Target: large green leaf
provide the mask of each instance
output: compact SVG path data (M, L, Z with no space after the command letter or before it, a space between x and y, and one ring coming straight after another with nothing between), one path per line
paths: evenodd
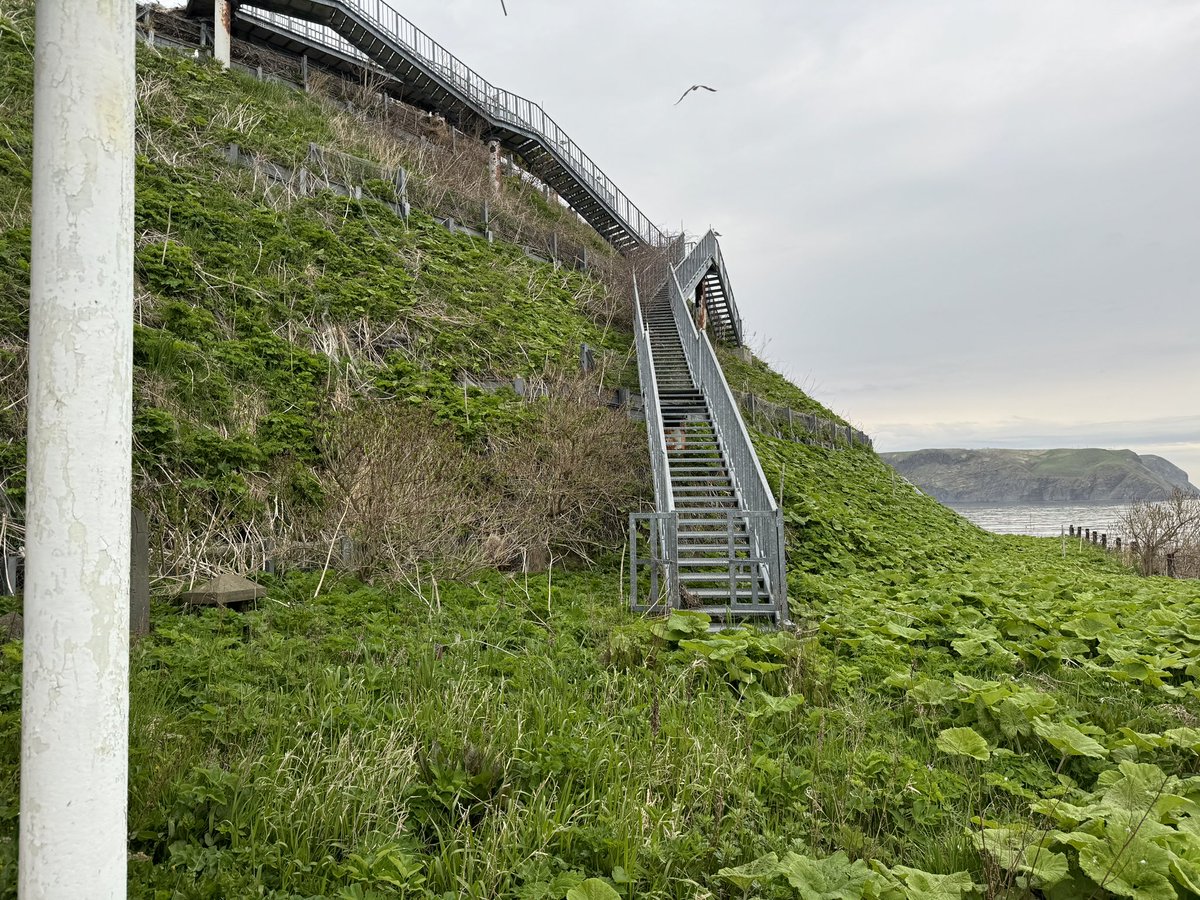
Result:
M957 699L960 695L959 687L951 682L935 678L923 678L912 687L908 692L909 697L915 702L924 705L941 705Z
M950 755L967 756L979 760L987 760L991 752L985 739L971 728L967 727L948 728L940 732L936 741L936 745L939 750Z
M780 874L780 862L777 854L773 852L755 860L738 867L730 868L724 868L718 871L717 876L732 883L743 891L748 891L756 883L766 883L772 880Z
M1164 837L1168 829L1148 819L1127 813L1114 813L1105 819L1093 821L1082 830L1063 835L1060 839L1077 849L1080 868L1096 885L1113 894L1138 900L1175 900L1177 894L1170 880L1173 855L1153 840L1155 836Z
M606 882L597 878L589 878L580 885L569 890L566 895L566 900L620 900L620 896L615 889Z
M667 620L654 626L654 632L659 636L669 641L676 642L694 636L707 634L711 619L705 614L690 610L678 610L672 612Z
M1026 736L1030 734L1034 719L1054 712L1057 707L1057 701L1051 696L1042 692L1033 690L1022 690L1001 700L994 711L1001 729L1009 738L1019 735Z
M1035 877L1039 889L1051 887L1065 880L1069 874L1069 865L1067 857L1061 853L1050 851L1049 846L1052 841L1050 835L1027 828L988 828L973 834L978 849L992 857L1001 868L1007 871L1016 871Z
M1163 734L1163 738L1172 746L1187 750L1193 753L1200 754L1200 729L1196 728L1185 727L1167 730Z
M1118 733L1133 746L1142 751L1152 751L1166 746L1167 740L1164 736L1154 734L1137 732L1127 727L1123 726L1118 729Z
M890 871L902 881L905 889L906 900L960 900L975 891L976 887L968 872L961 872L950 874L934 874L897 865Z
M762 717L770 717L789 714L803 704L804 700L803 695L795 694L784 697L775 697L761 690L756 696L754 704L745 708L745 715L752 720Z
M1038 717L1033 722L1034 733L1065 755L1083 756L1093 758L1105 758L1109 752L1100 744L1077 728L1065 722L1052 723L1043 717Z
M819 860L789 852L780 863L778 869L798 892L802 900L862 900L867 883L875 877L864 861L858 859L852 863L844 852L839 852Z
M1200 806L1177 793L1183 787L1177 777L1167 775L1157 766L1122 760L1117 769L1104 771L1097 780L1097 788L1104 811L1126 812L1152 819L1155 823L1173 822L1185 814L1200 814Z

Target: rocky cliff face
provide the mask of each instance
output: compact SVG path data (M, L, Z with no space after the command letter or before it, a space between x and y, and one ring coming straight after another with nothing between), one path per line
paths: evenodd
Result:
M1153 455L1143 455L1139 457L1145 466L1171 484L1185 490L1195 491L1197 489L1189 481L1188 473L1161 457Z
M933 449L909 452L881 454L896 470L927 493L946 503L989 502L1079 502L1098 501L1121 502L1165 499L1177 488L1200 494L1188 479L1187 473L1159 456L1141 456L1129 450L997 450Z

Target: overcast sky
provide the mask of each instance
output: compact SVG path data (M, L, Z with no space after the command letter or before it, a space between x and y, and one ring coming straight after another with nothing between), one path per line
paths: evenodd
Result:
M507 0L508 18L497 0L391 0L397 8L493 82L540 102L648 215L668 227L698 232L717 226L753 348L809 391L876 437L881 451L940 446L1106 446L1161 453L1200 479L1200 0L603 0ZM672 104L696 81L718 88Z

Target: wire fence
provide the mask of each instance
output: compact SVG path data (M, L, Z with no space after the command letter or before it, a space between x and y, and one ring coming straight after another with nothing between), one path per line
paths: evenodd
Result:
M754 429L782 439L805 444L821 446L833 449L858 446L873 450L873 441L867 434L841 422L796 410L764 400L749 392L731 391Z
M1110 528L1100 529L1071 525L1064 528L1063 541L1077 542L1081 546L1090 545L1119 557L1124 564L1138 568L1143 574L1185 579L1200 579L1200 548L1188 547L1169 547L1148 549L1136 540L1131 540L1118 532L1120 525L1115 525Z

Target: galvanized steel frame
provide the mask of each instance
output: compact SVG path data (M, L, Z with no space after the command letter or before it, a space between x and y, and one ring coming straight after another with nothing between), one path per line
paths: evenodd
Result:
M667 285L675 321L692 378L707 400L717 436L731 474L740 508L749 513L763 513L769 515L752 515L747 521L756 555L766 560L765 570L773 603L776 607L778 621L783 622L788 618L783 518L754 449L746 427L708 336L697 329L679 275L694 277L695 271L711 259L712 248L706 245L707 237L716 238L711 232L673 271Z

